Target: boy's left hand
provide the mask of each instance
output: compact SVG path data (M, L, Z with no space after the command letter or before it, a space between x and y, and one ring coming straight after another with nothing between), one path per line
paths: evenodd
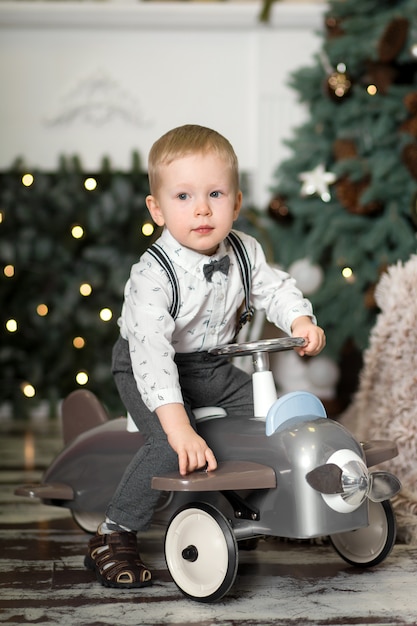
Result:
M306 345L295 349L297 353L304 357L304 355L313 356L319 354L326 344L325 334L322 328L314 324L309 316L302 316L295 319L292 325L291 332L292 330L292 336L303 337L306 341Z

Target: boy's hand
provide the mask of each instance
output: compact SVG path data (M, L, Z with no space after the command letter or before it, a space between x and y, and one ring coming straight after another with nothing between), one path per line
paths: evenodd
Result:
M213 453L203 438L198 435L192 427L189 421L188 416L182 404L176 403L160 406L156 411L163 429L167 436L169 444L178 455L179 471L182 476L201 468L205 468L209 471L217 469L217 462Z
M208 472L217 469L217 463L214 454L203 438L198 435L190 425L189 425L168 434L168 440L172 448L177 452L179 465L179 471L182 476L201 468L206 468Z
M293 336L302 337L306 339L306 345L295 349L301 356L307 355L312 356L319 354L324 347L325 347L326 341L325 335L323 329L313 323L310 317L306 316L302 316L295 319L292 325L291 331Z

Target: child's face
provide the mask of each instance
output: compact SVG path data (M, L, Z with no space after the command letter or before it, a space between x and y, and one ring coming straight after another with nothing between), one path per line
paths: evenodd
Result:
M220 242L227 236L240 211L243 194L233 186L230 168L224 160L214 153L202 154L198 153L179 158L160 168L160 184L154 196L147 196L146 203L153 219L157 225L166 227L178 242L191 249L207 255L214 254Z

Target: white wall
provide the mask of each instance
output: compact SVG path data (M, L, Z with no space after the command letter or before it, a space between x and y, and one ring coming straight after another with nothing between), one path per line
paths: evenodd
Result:
M320 44L318 32L322 27L323 4L275 4L270 24L259 24L260 3L198 3L42 2L0 2L0 118L1 122L0 169L8 168L17 156L23 156L28 166L56 169L59 154L79 154L86 169L98 169L103 155L109 155L115 168L130 169L132 150L138 149L144 160L153 141L172 126L190 122L211 126L226 135L234 145L242 170L251 175L253 201L260 207L267 203L272 171L287 153L281 142L291 136L291 128L301 122L304 112L286 83L291 71L310 64Z

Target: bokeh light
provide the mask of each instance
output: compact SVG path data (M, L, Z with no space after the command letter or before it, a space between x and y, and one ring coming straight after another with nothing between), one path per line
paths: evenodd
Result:
M88 283L83 283L82 285L81 283L79 290L81 295L86 297L92 294L92 286Z
M89 378L87 372L83 371L79 371L76 375L75 378L76 382L81 386L87 384Z
M38 315L42 317L46 316L48 314L49 310L47 305L43 303L42 303L38 305L36 310Z
M356 278L353 272L353 270L349 267L347 266L343 268L341 273L346 282L351 283L355 282Z
M32 398L36 395L36 391L34 387L34 386L27 382L23 382L20 386L21 389L24 396L28 398Z
M142 229L142 234L147 237L152 235L154 231L154 226L152 223L148 222L147 222L143 224Z
M84 230L81 226L77 224L72 227L71 232L72 237L76 239L80 239L82 238L84 234Z
M112 310L108 308L104 308L100 311L99 315L101 320L107 322L111 320L113 316Z
M27 187L31 186L32 185L34 181L34 177L32 174L28 173L27 173L22 176L22 184Z
M16 320L12 318L8 320L7 320L5 324L6 329L11 333L13 333L17 331L18 329L18 324Z
M84 182L84 186L87 191L92 191L96 189L97 185L97 181L96 179L92 177L87 177Z
M78 336L73 339L73 345L76 349L80 349L84 348L85 344L85 341L83 337L79 336Z

